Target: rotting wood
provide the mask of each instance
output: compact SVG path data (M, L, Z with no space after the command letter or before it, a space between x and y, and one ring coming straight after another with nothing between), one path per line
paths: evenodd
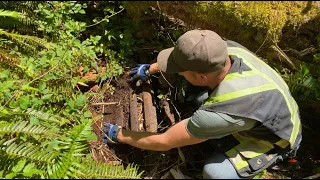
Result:
M130 90L129 102L130 110L130 127L131 131L135 131L138 132L139 130L138 114L137 107L137 96L131 88Z
M152 89L150 84L148 83L146 83L143 87L143 107L145 123L146 131L149 132L157 132L157 125L158 127L157 120L156 107L153 105L155 104L152 97Z
M169 104L167 100L165 99L167 98L162 98L161 100L163 109L164 109L166 115L169 119L171 121L172 125L175 124L175 120L174 115L175 114L171 113Z
M144 124L143 109L143 103L142 105L143 100L138 96L141 96L142 98L142 93L138 93L140 94L137 94L137 98L138 106L137 104L138 114L138 127L139 131L143 132L144 130L145 132ZM141 102L140 100L141 103L139 103L138 99L139 100L140 98Z
M118 109L117 107L116 110L119 111L119 116L116 120L117 125L121 126L122 127L126 126L125 125L125 121L124 118L125 120L124 115L123 107L121 104Z

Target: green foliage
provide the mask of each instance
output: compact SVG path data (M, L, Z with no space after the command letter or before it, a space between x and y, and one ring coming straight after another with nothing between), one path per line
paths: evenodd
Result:
M287 82L289 88L293 96L300 98L307 99L315 99L320 100L320 78L316 78L312 76L309 72L309 70L305 65L301 65L300 69L298 72L294 73L286 74L288 73L282 74L283 79Z
M252 41L258 41L259 44L266 40L266 45L279 42L283 28L289 25L296 27L317 17L319 8L315 4L318 2L304 1L252 1L183 1L176 2L162 1L152 1L148 2L142 1L137 1L135 2L126 2L126 6L128 9L128 14L135 19L143 19L150 6L175 18L179 18L187 24L189 25L184 28L191 29L199 28L204 29L211 29L217 32L224 37L235 40L247 46L248 47L253 46Z
M19 20L20 21L28 25L32 23L33 22L29 19L31 18L29 18L23 14L15 11L11 11L0 9L0 17L8 17Z
M130 36L131 30L123 34L121 30L108 29L115 38L108 38L109 33L105 33L106 29L95 35L86 36L87 26L85 22L75 20L76 16L86 14L87 5L71 1L63 2L54 1L38 3L33 17L32 26L36 27L38 36L22 35L20 31L14 32L4 28L0 30L1 39L0 43L7 46L1 46L0 51L0 154L0 173L3 178L88 178L87 173L93 178L139 178L142 173L138 174L137 167L129 164L128 167L99 164L85 156L89 153L87 141L98 140L92 128L93 119L88 108L88 95L76 90L77 83L82 79L77 71L80 65L85 67L86 71L97 67L97 53L103 54L108 61L105 65L108 70L104 75L103 80L116 77L123 73L123 69L119 61L124 59L128 54L125 49L132 45L133 41ZM27 17L15 11L10 2L6 2L12 9L0 10L0 16L15 19L28 25ZM122 41L125 37L130 39Z

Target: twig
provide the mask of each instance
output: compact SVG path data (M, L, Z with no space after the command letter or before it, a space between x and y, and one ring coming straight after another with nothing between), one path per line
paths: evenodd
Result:
M291 69L297 69L293 63L285 53L279 48L277 44L273 45L271 45L271 48L276 51L279 55L285 59L288 64L293 68Z
M179 117L179 121L181 121L181 116L179 112L175 106L174 105L172 101L170 100L171 103Z
M255 53L257 53L262 47L266 41L268 36L268 32L266 36L266 37L262 44L261 45Z
M154 174L157 175L155 174L160 174L162 172L167 170L179 162L176 162L172 164L166 168Z
M178 169L176 170L172 168L171 167L170 171L174 178L177 179L185 179L184 175L179 172Z
M169 170L167 173L163 175L160 179L167 179L171 173Z
M152 179L155 174L155 173L159 166L159 164L157 163L146 177Z
M1 106L1 111L3 107L4 108L15 96L19 93L19 90L17 90L13 96L9 98L3 106Z
M94 106L107 105L112 105L119 104L119 102L111 102L105 103L101 102L103 103L94 103L90 105Z
M167 33L170 39L173 44L174 46L175 44L175 43L172 39L168 31Z
M161 71L160 72L161 74L164 79L168 84L171 88L174 88L165 77Z
M85 28L94 26L106 20L119 13L123 11L124 9L125 8L122 9L114 14L111 15L105 18L104 18L100 21L94 24L86 26L87 27Z
M178 149L178 153L181 159L184 164L186 163L186 160L184 155L181 149L179 147Z
M159 6L159 1L155 1L157 2L157 5L160 11L161 11L160 4Z

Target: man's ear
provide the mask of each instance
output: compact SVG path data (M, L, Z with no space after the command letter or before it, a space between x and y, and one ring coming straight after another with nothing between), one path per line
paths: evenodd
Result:
M200 73L200 77L203 82L203 83L207 83L208 78L206 74Z

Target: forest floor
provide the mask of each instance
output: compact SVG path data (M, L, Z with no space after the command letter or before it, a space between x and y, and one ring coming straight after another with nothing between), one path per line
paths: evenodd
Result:
M129 129L129 117L130 113L129 106L129 98L130 86L127 82L128 76L123 74L114 85L116 89L112 95L107 91L104 95L104 102L108 103L113 102L116 103L102 106L92 106L93 115L103 115L103 117L95 121L93 128L100 140L90 144L91 152L96 160L114 164L122 164L133 163L138 165L140 170L144 171L142 178L162 178L164 179L172 177L170 173L170 168L179 168L186 175L192 178L202 178L202 169L206 158L210 156L214 149L212 141L208 141L195 145L174 149L164 152L160 152L143 150L124 144L116 144L106 145L102 143L101 129L106 122L119 123L119 118L125 128ZM305 178L315 174L320 173L320 156L319 152L320 142L319 140L320 136L316 131L320 125L320 120L319 104L310 102L298 102L303 126L303 138L302 143L296 157L299 166L293 165L285 161L277 164L273 169L269 168L266 173L262 178L267 179L294 179ZM170 121L163 117L158 123L158 131L164 131L171 126ZM186 114L190 110L185 110L186 104L182 106L177 105L178 111L182 114ZM141 102L138 101L138 105L139 117L143 116L141 112L142 108Z

